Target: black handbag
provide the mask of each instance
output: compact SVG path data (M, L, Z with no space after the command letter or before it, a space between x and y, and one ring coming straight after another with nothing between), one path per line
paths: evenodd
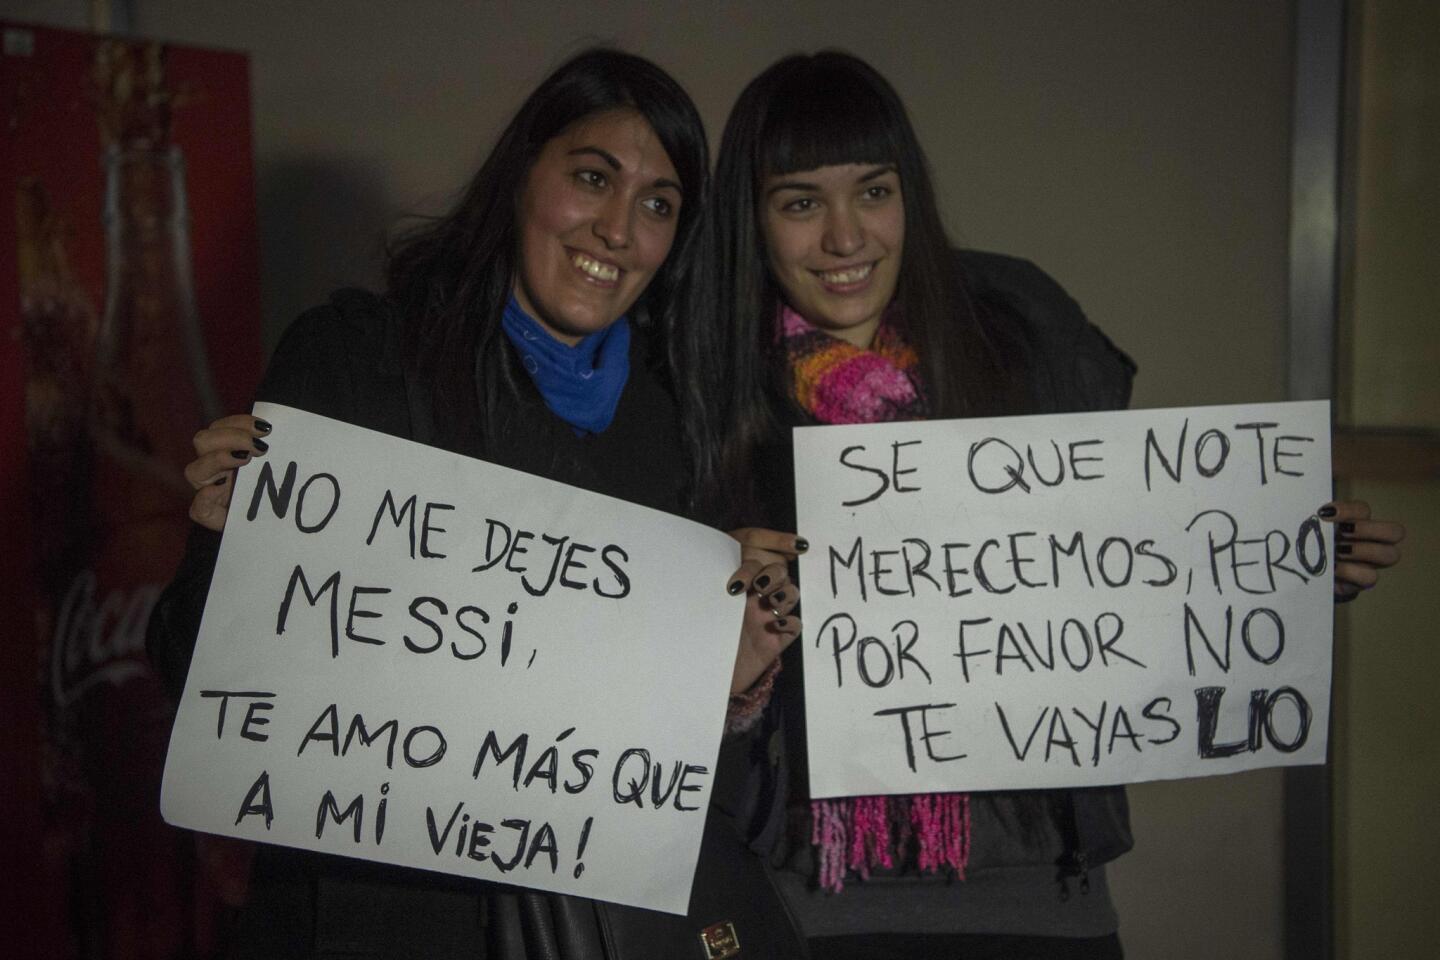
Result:
M804 960L809 956L804 941L763 860L747 847L727 817L712 808L708 814L688 912L684 916L562 895L513 888L488 897L488 960L787 960Z

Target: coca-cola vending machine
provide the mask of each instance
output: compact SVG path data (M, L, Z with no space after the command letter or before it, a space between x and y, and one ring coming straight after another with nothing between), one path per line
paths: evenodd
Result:
M0 99L4 109L0 171L0 323L0 462L3 466L5 633L0 649L0 764L5 784L5 873L18 882L4 898L18 913L20 937L0 931L7 948L29 943L37 956L64 958L205 957L214 951L225 912L216 890L227 881L196 865L196 838L162 823L157 802L172 708L145 657L143 642L149 612L184 549L190 489L182 475L194 431L218 416L247 408L260 368L258 249L251 153L248 61L244 55L1 22Z

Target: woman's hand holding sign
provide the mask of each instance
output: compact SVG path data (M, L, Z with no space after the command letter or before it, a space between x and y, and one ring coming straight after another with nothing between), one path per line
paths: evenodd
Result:
M731 594L747 593L747 599L744 618L731 686L732 695L742 693L751 688L789 644L799 636L801 625L799 618L791 615L799 601L798 587L789 579L788 564L809 546L804 539L792 534L757 528L741 528L730 533L742 546L742 563L729 580L728 589Z
M1365 501L1336 501L1321 507L1319 517L1336 524L1336 545L1334 594L1337 602L1347 602L1378 583L1379 570L1395 565L1402 558L1398 545L1404 538L1406 529L1399 523L1370 519L1370 506Z
M194 436L193 444L197 457L184 468L185 478L196 491L188 514L195 523L218 532L224 528L233 489L233 472L256 456L264 455L269 446L263 438L270 433L271 427L267 422L249 415L234 415L217 420Z

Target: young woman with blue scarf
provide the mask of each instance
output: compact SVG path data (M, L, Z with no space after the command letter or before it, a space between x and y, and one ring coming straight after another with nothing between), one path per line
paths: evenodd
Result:
M598 49L580 55L559 68L526 100L453 210L402 238L391 254L385 295L343 289L289 327L256 396L663 510L706 520L715 471L692 377L704 342L675 304L699 257L708 160L703 128L691 100L668 75L644 59ZM515 905L478 882L265 845L259 849L232 949L234 956L525 956L498 913ZM196 490L190 513L197 525L181 570L156 607L148 638L149 653L176 697L183 686L230 499L234 472L266 451L270 425L249 416L231 416L200 432L186 475ZM767 697L776 657L800 630L784 562L746 561L720 589L749 594L731 682L731 727L753 721ZM795 537L746 530L741 543L794 554ZM564 956L610 956L595 943Z

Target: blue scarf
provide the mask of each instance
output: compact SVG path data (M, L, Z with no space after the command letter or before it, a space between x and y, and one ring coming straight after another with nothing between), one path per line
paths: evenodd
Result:
M623 316L604 329L583 337L573 348L561 343L524 311L512 294L502 314L502 327L549 409L575 429L577 435L596 434L604 431L612 421L629 374L630 331L627 318Z

